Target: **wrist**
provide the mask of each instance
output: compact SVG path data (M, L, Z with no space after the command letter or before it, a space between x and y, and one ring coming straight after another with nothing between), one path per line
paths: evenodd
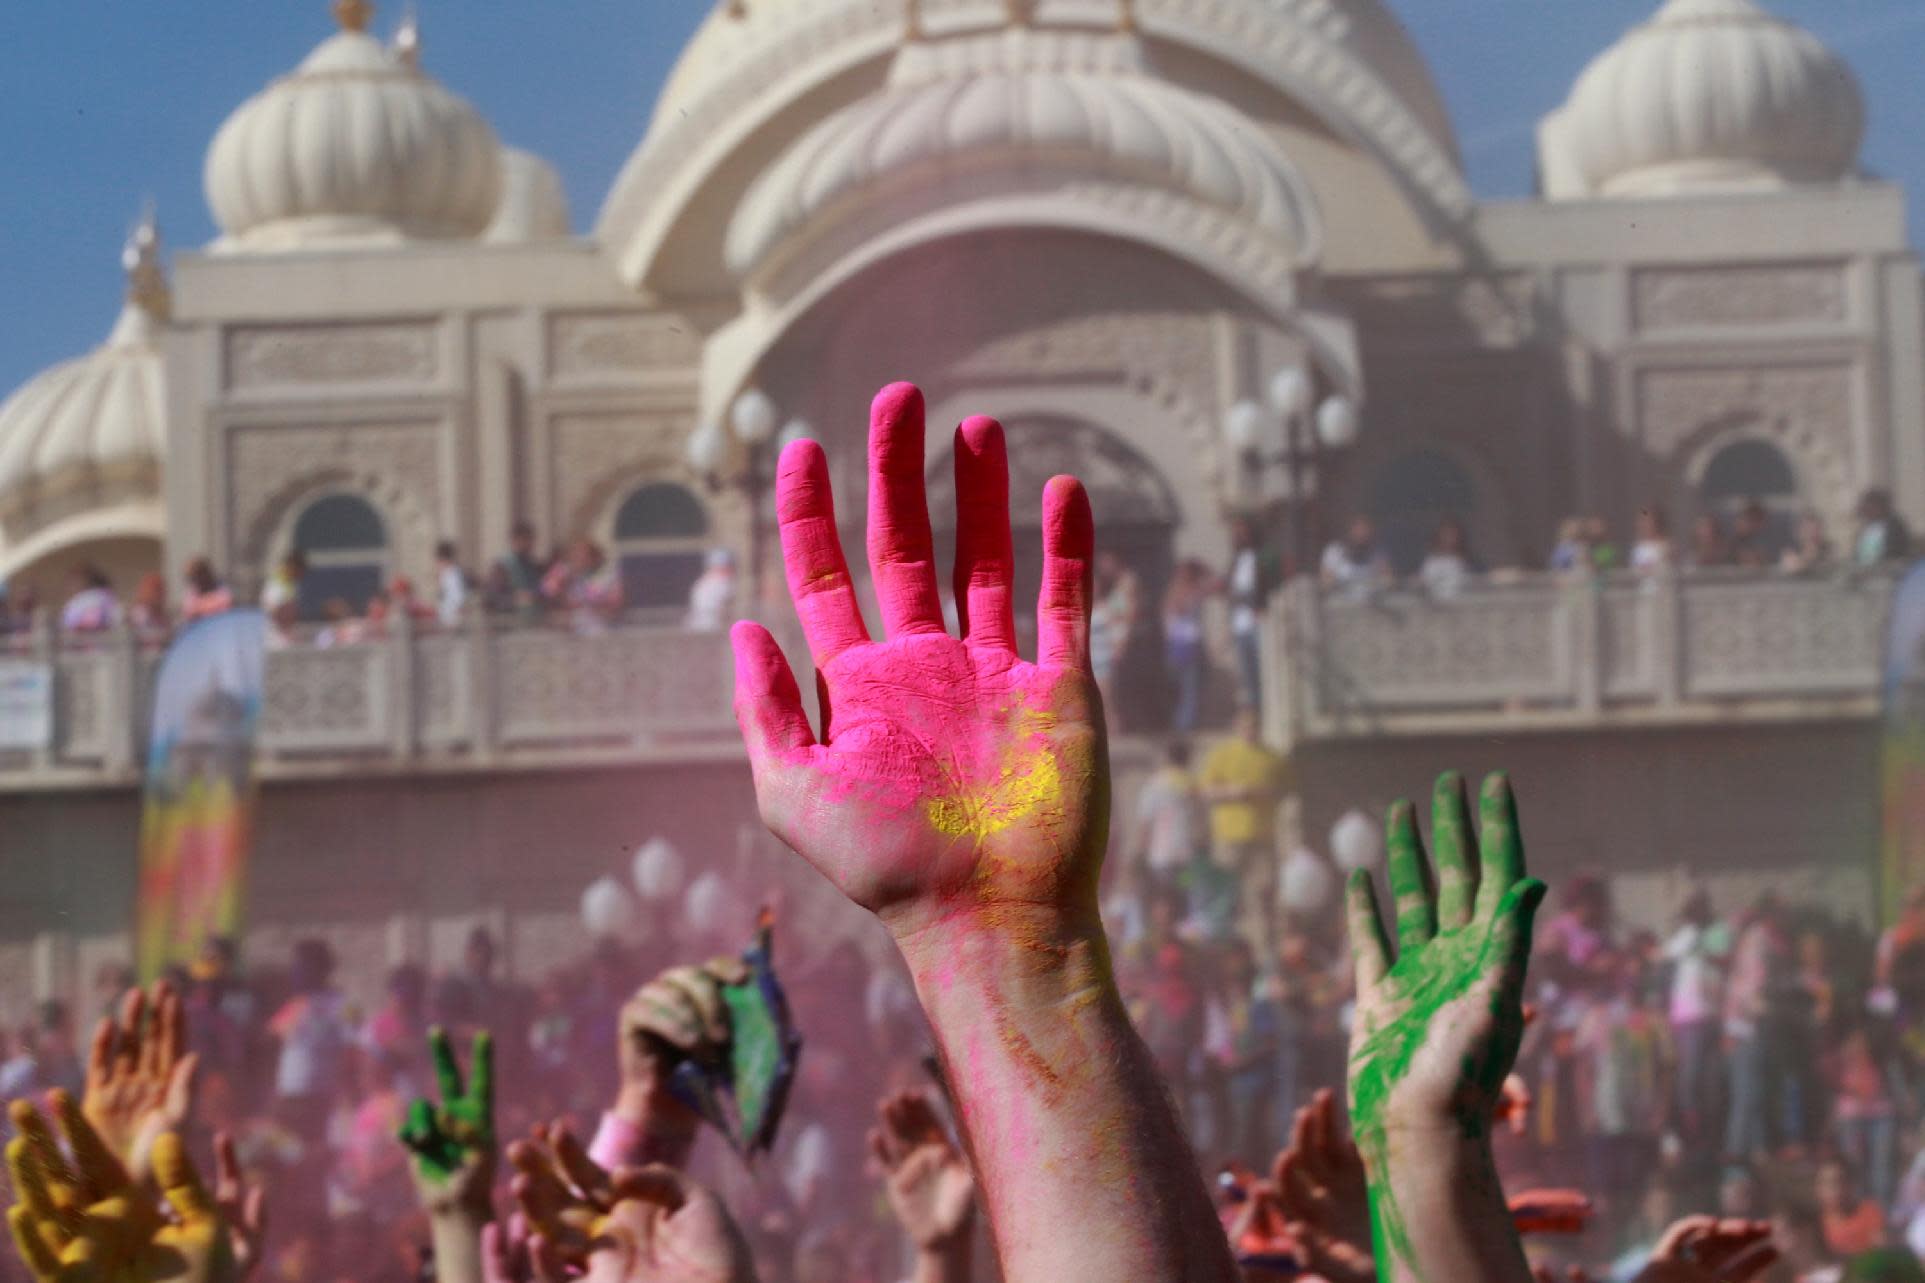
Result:
M652 1075L645 1079L623 1083L591 1146L591 1156L606 1169L659 1163L681 1168L693 1146L701 1120L668 1090L665 1075Z
M981 905L926 919L911 929L891 931L926 1006L953 995L994 991L1002 1003L1052 1005L1066 998L1114 989L1107 939L1096 909L1037 905Z

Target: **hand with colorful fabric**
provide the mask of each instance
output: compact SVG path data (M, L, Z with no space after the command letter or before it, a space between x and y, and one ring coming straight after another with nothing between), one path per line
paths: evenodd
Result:
M1053 478L1042 495L1043 568L1035 662L1016 654L1007 462L1002 427L986 417L964 421L953 438L958 515L954 582L961 637L945 632L925 493L923 400L914 386L896 383L878 394L871 409L868 550L885 635L871 640L841 548L825 455L813 441L791 443L778 463L776 505L788 581L815 663L823 726L811 727L794 677L770 633L753 622L736 625L737 706L763 816L770 828L890 930L909 965L947 1065L1008 1283L1099 1277L1205 1283L1235 1279L1234 1265L1173 1110L1116 992L1095 891L1109 820L1109 771L1102 713L1088 653L1094 532L1087 495L1072 477Z
M1369 1182L1374 1252L1382 1279L1435 1283L1524 1283L1531 1278L1490 1154L1489 1133L1523 1030L1522 994L1534 915L1544 893L1543 884L1526 877L1515 803L1507 778L1493 775L1483 787L1475 829L1462 777L1446 774L1433 793L1433 834L1437 855L1434 884L1411 804L1393 806L1388 823L1388 864L1398 946L1394 964L1369 874L1353 874L1348 890L1349 926L1358 985L1349 1066L1350 1116Z
M619 1089L614 1104L605 1116L589 1152L606 1168L639 1167L657 1163L677 1168L685 1166L699 1128L698 1114L669 1090L670 1076L681 1058L713 1063L727 1057L730 1038L729 1014L721 988L748 980L749 966L739 957L722 956L702 966L679 966L666 971L633 994L620 1014Z
M71 1152L71 1162L40 1113L25 1102L15 1102L10 1113L17 1135L7 1146L7 1161L17 1201L7 1215L21 1259L37 1283L238 1283L245 1275L217 1200L206 1190L177 1133L162 1132L151 1145L152 1175L174 1217L170 1220L136 1182L69 1095L58 1091L51 1095L52 1109Z
M152 1175L152 1147L161 1134L168 1131L180 1132L188 1126L199 1057L187 1050L185 1009L180 996L166 980L155 985L150 996L137 988L127 991L117 1016L99 1020L88 1054L82 1109L101 1139L121 1158L134 1180L144 1182Z
M421 1203L429 1215L438 1278L444 1283L480 1283L485 1278L480 1239L485 1226L494 1219L492 1189L498 1162L493 1113L493 1052L491 1035L485 1031L475 1034L468 1080L466 1084L445 1030L434 1028L428 1036L441 1102L418 1099L411 1103L399 1136L413 1158L411 1166Z

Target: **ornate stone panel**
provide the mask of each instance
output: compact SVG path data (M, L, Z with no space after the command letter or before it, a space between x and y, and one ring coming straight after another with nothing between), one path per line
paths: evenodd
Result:
M227 386L234 389L330 386L339 384L416 385L434 383L441 372L441 341L437 323L424 320L236 327L226 332L225 361Z
M390 654L383 645L364 645L321 650L282 650L268 654L260 731L262 747L270 751L289 752L383 747L387 742L391 711L387 697Z
M1810 586L1794 582L1780 585L1753 583L1695 585L1683 598L1684 653L1687 659L1686 691L1695 695L1735 694L1797 696L1830 691L1854 692L1875 687L1887 608L1880 593L1813 592Z
M700 362L701 337L687 320L674 314L596 313L558 313L548 317L547 350L549 373L557 379L661 373L685 374L694 371Z
M571 531L587 529L619 484L647 471L669 479L683 475L682 448L694 425L691 413L654 411L557 414L551 421L551 474L554 509L560 529Z
M106 665L112 660L106 653L64 654L58 658L55 688L55 721L63 758L98 759L104 755L108 734L120 731L104 725L105 705L103 686L108 676Z
M1792 325L1842 324L1848 317L1848 282L1842 266L1810 263L1806 265L1749 265L1707 268L1644 269L1633 274L1633 316L1640 331L1714 327L1768 327Z
M1333 703L1367 713L1373 705L1450 707L1490 699L1547 699L1566 695L1570 689L1570 658L1562 641L1566 604L1557 594L1476 594L1446 604L1417 599L1364 603L1333 601L1325 605L1323 654L1329 670L1325 685Z
M416 688L420 709L419 727L423 742L433 745L445 745L463 740L469 732L468 715L472 702L468 644L463 637L428 635L416 641Z
M440 534L439 517L442 507L441 425L429 422L294 425L251 425L231 429L227 438L227 487L232 536L242 561L258 566L267 554L267 544L291 502L324 485L340 485L366 493L400 529L390 531L405 564L425 566L429 547Z
M712 634L664 631L581 637L562 632L530 631L502 635L497 654L501 727L504 744L585 737L631 740L647 728L667 730L715 727L730 719L731 669L727 653Z
M1613 586L1600 594L1599 660L1603 693L1610 697L1650 696L1656 693L1653 668L1655 659L1650 643L1649 613L1654 600L1654 593L1642 586Z

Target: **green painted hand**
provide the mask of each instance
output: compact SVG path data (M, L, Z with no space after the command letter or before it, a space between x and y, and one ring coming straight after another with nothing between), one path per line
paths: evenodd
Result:
M1485 782L1480 801L1481 835L1474 832L1464 781L1453 773L1439 778L1432 797L1437 880L1433 883L1412 806L1402 801L1391 808L1388 826L1388 875L1395 902L1397 956L1393 965L1369 874L1354 873L1348 887L1349 928L1356 969L1357 1001L1351 1039L1349 1086L1354 1132L1369 1177L1376 1255L1409 1262L1412 1254L1389 1174L1399 1160L1427 1162L1436 1146L1486 1138L1524 1029L1522 995L1534 916L1546 888L1524 875L1524 853L1509 779L1495 774Z
M414 1158L413 1171L424 1206L432 1215L469 1214L482 1223L492 1218L491 1194L497 1161L493 1111L493 1067L492 1036L484 1030L474 1036L469 1079L466 1086L445 1030L430 1030L430 1046L441 1100L439 1106L423 1098L412 1101L399 1136Z

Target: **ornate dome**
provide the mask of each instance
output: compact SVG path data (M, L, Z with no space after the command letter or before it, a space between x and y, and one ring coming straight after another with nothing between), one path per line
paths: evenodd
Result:
M270 250L319 244L478 236L490 225L501 197L500 145L476 110L414 65L416 46L411 37L392 50L364 31L372 7L364 0L336 0L342 30L316 48L296 70L249 99L220 127L207 155L204 178L207 198L224 235L215 248L234 251Z
M876 184L923 182L933 173L1012 163L1042 154L1110 176L1175 191L1262 228L1291 249L1299 263L1315 262L1322 242L1318 210L1286 156L1227 106L1149 77L1133 38L1012 29L969 39L911 44L899 55L887 90L835 113L793 146L749 193L730 228L725 254L730 270L746 273L816 215L844 201L860 200Z
M1860 87L1850 68L1814 35L1768 13L1752 0L1669 0L1654 17L1627 34L1580 75L1568 102L1540 127L1540 160L1546 197L1554 199L1663 195L1686 191L1771 188L1838 181L1854 174L1866 119Z
M559 174L546 159L525 150L503 146L500 157L502 175L501 196L493 218L483 235L485 241L501 243L523 243L571 236L571 218L566 193Z
M151 219L145 219L130 239L124 258L130 282L127 301L106 343L87 355L41 372L0 405L0 519L12 544L56 520L106 504L156 497L166 433L163 364L157 340L168 314L169 294L159 261L159 237Z

